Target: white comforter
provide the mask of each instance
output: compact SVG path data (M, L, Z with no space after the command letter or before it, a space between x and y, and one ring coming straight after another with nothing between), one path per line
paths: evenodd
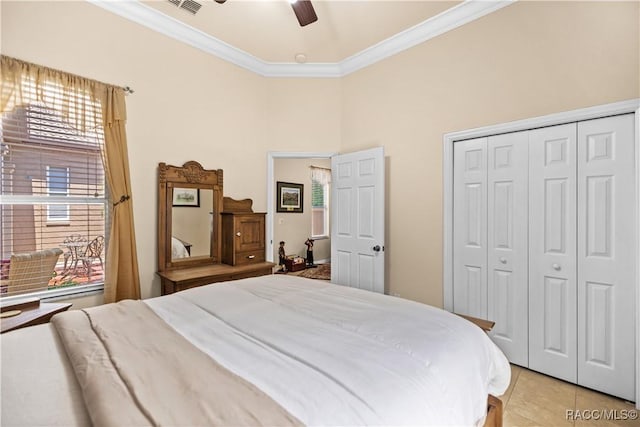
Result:
M288 411L307 425L476 425L485 417L487 394L502 395L510 382L510 369L506 358L481 329L461 318L439 309L402 299L291 276L272 275L196 288L168 296L146 300L147 304L162 318L190 341L225 367L263 390Z

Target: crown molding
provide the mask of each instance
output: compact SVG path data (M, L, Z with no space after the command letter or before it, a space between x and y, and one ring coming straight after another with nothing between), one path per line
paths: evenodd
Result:
M465 1L397 34L390 37L345 59L339 63L343 76L361 69L450 31L514 3L517 0L499 0L495 1L465 0Z
M223 41L167 15L136 0L86 0L86 1L124 18L215 56L259 75L268 77L340 78L415 46L437 36L459 27L511 4L517 0L467 0L421 23L357 53L337 63L275 63L264 61Z
M341 68L338 63L306 63L302 64L294 63L266 63L265 66L259 74L266 77L297 77L330 78L339 78L343 76Z

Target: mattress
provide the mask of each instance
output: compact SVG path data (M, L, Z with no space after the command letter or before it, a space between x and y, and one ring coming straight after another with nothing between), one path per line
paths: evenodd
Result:
M287 275L272 275L205 286L144 301L156 314L186 339L221 365L256 386L306 425L478 425L485 416L487 394L501 395L510 383L510 369L506 358L480 328L457 316L436 308L398 298ZM83 425L89 421L79 391L53 328L49 324L16 331L2 336L2 425Z

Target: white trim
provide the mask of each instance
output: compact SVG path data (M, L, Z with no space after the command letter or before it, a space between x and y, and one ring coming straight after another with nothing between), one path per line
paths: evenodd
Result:
M636 185L636 210L635 214L636 222L636 260L635 271L636 293L636 370L636 401L635 405L636 409L640 409L640 312L640 231L640 105L635 109L635 163Z
M267 262L274 262L274 244L273 239L274 231L274 227L275 189L276 185L274 171L274 163L275 159L309 159L330 158L337 153L334 152L267 152L267 212L265 221L266 225L266 252L265 257Z
M72 286L55 289L33 292L26 294L22 294L6 296L2 297L2 305L16 304L22 301L34 298L38 298L45 302L49 302L73 298L82 297L91 294L103 293L104 289L104 283L95 283L92 284Z
M343 73L339 64L333 63L307 63L303 64L291 63L265 63L265 65L260 72L254 71L265 77L283 77L302 78L306 77L319 78L339 78L343 76Z
M445 11L347 58L337 63L275 63L262 60L223 41L167 15L136 0L115 1L109 0L85 0L108 11L208 53L243 68L265 77L286 77L335 78L342 77L473 21L511 4L517 0L467 0Z
M401 52L489 14L513 3L516 0L483 1L473 0L467 0L412 27L390 37L345 59L339 63L342 74L344 76L373 64L386 58Z
M443 306L445 310L453 312L453 223L452 219L453 209L453 141L447 134L444 138L443 155L443 256Z
M453 311L453 285L452 281L453 263L453 155L453 143L457 141L493 135L587 120L614 115L630 113L635 113L635 141L636 213L636 255L637 259L635 268L636 300L636 408L640 409L640 269L640 206L640 98L564 112L528 119L445 134L443 138L443 254L443 283L444 309Z
M223 41L213 37L206 33L186 24L136 0L115 1L105 0L86 0L86 1L124 18L153 30L239 66L262 75L267 63Z

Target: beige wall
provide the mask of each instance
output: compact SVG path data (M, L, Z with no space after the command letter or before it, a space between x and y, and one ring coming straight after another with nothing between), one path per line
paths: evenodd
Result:
M285 241L286 255L298 255L306 258L306 247L304 243L311 234L311 183L310 166L316 166L330 168L330 159L274 159L274 175L275 181L304 184L303 213L274 213L274 261L278 261L279 241ZM330 259L331 255L330 239L314 240L313 253L315 262Z
M388 158L387 279L391 292L407 298L441 306L443 297L442 278L442 152L444 133L639 97L639 3L557 2L517 2L510 6L356 73L343 79L342 151L348 151L383 144Z
M132 86L136 93L127 97L128 120L127 129L142 298L160 295L160 285L157 275L157 214L157 165L161 162L180 165L189 160L197 160L207 169L224 169L224 194L237 199L253 198L255 211L266 211L266 175L267 151L316 151L320 144L331 152L339 149L340 81L335 79L302 81L285 79L268 80L103 10L87 2L75 1L22 2L2 0L1 53L109 83Z
M198 160L206 168L224 168L225 195L237 198L253 197L255 211L266 211L266 151L347 151L384 145L387 157L387 280L391 293L440 306L442 300L442 135L448 132L639 97L639 2L519 2L342 79L265 79L109 13L86 2L17 2L2 0L2 53L111 83L131 85L137 92L127 98L129 151L132 174L133 198L143 298L159 294L159 282L156 277L156 169L159 161L179 165L188 160Z

